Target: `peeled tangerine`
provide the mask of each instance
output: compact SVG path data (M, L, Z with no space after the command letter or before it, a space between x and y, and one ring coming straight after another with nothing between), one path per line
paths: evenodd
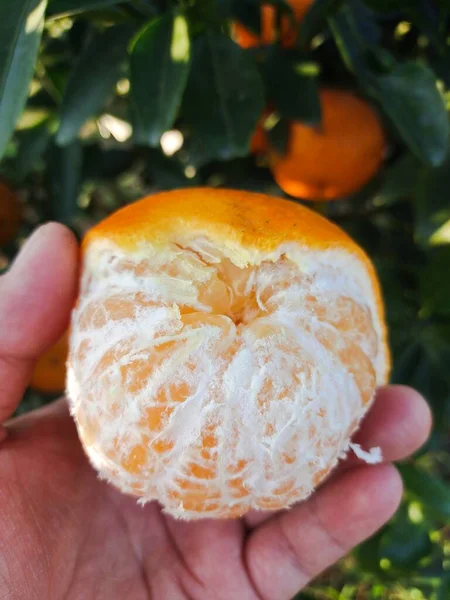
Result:
M243 192L209 189L188 189L154 195L118 211L90 231L83 244L83 270L80 296L73 314L68 369L68 389L72 410L86 452L100 475L124 492L140 497L142 502L157 499L169 514L187 519L241 516L250 509L282 509L308 496L350 448L350 438L373 399L376 387L386 382L389 360L380 290L372 264L360 248L340 229L312 211L289 201Z

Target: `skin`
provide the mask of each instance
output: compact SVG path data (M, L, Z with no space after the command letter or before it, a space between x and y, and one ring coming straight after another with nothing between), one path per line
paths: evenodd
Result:
M351 456L309 500L281 513L251 513L243 520L183 522L165 516L156 502L140 508L133 498L124 496L98 479L84 455L64 400L16 419L10 419L31 376L34 361L55 342L67 326L76 293L78 250L73 234L58 224L49 224L34 232L9 272L0 279L0 423L4 423L0 436L0 599L5 600L54 599L113 600L117 598L170 600L193 599L288 600L311 580L379 528L394 514L403 492L400 477L390 462L406 458L426 440L431 426L430 410L420 394L406 387L388 387L380 391L374 405L355 439L365 447L381 445L386 463L368 467Z

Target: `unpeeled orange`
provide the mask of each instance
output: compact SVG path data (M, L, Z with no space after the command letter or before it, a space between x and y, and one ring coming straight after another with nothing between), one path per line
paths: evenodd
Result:
M83 269L80 295L72 318L68 378L70 403L86 453L101 475L124 492L140 497L142 502L158 499L168 513L181 518L237 517L252 509L281 509L308 496L349 449L350 438L373 400L376 387L387 382L389 359L380 289L373 267L364 252L336 226L315 213L293 202L245 192L213 189L189 189L157 194L120 210L89 231L83 243Z
M382 163L386 147L386 140L382 124L375 110L369 103L350 92L336 89L324 88L320 90L320 99L322 110L322 124L316 127L296 122L291 122L289 128L287 151L284 155L273 149L269 149L269 162L275 180L285 192L295 197L311 200L336 199L356 192L375 176Z
M277 25L277 11L275 6L268 4L263 4L261 8L261 22L260 20L261 31L260 35L255 34L239 23L235 23L233 29L234 37L237 43L243 48L250 48L262 45L272 44L276 41ZM288 0L288 3L292 10L293 14L293 18L286 15L282 16L280 22L280 32L281 44L286 47L294 46L297 36L297 28L314 0Z

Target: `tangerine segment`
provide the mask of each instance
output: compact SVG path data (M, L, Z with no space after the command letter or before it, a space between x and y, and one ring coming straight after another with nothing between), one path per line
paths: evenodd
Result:
M46 352L39 358L35 365L32 375L30 386L36 390L45 393L60 393L64 391L66 380L66 360L67 362L69 339L68 332L65 332L61 338Z
M364 254L336 228L293 204L252 194L205 190L164 195L145 200L95 228L84 243L84 270L79 300L73 314L69 366L69 397L83 443L96 468L118 488L147 500L158 499L169 513L185 518L236 517L253 508L279 510L307 496L348 449L349 438L370 404L377 386L385 382L389 361L378 284ZM177 195L183 195L190 211Z

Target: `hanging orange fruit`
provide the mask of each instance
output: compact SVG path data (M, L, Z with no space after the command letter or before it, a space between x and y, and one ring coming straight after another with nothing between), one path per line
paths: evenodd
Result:
M269 153L270 168L276 181L284 191L294 197L312 200L331 200L356 192L368 182L378 171L382 163L386 146L386 141L381 121L369 103L349 92L324 88L320 93L322 112L322 124L316 127L296 122L290 122L287 152L283 155L272 149Z
M273 5L267 4L263 4L261 8L261 35L255 34L239 23L233 24L233 31L236 42L243 48L250 48L265 45L272 44L276 41L277 27L277 10ZM287 0L293 12L293 18L287 15L281 16L280 29L281 44L286 47L290 47L294 45L297 37L297 28L300 23L313 2L313 0Z

